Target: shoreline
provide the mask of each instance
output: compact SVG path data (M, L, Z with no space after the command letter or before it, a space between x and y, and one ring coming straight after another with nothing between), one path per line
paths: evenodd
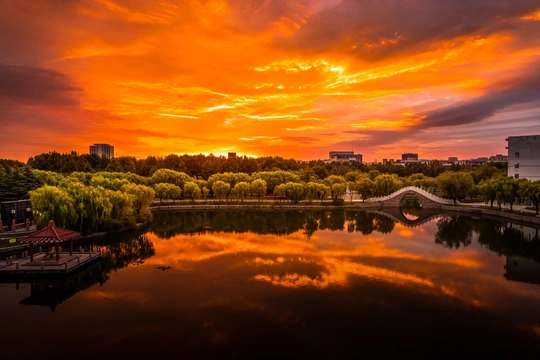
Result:
M273 203L264 202L247 202L243 204L219 203L203 203L162 205L149 207L151 212L185 210L237 210L241 209L252 210L316 210L371 210L382 211L396 208L383 205L379 203L367 203L361 202L343 205L321 204L310 204ZM507 209L488 208L466 205L441 205L428 210L437 211L444 213L457 213L483 217L494 220L509 220L517 225L532 226L540 229L540 215L531 216L523 215ZM81 236L77 241L81 241L104 238L104 237L132 230L138 230L143 228L149 224L149 222L143 222L112 232L99 232ZM0 248L0 255L8 255L22 251L30 246L18 244L17 245ZM13 234L16 238L20 238L19 234ZM33 232L29 232L24 234L26 236ZM533 214L531 211L526 213Z
M246 209L250 210L255 209L278 210L322 210L327 209L332 210L336 209L351 210L376 210L395 209L395 207L384 206L379 203L365 203L361 202L343 205L319 204L282 204L276 203L266 204L262 203L240 204L231 204L223 203L219 204L211 203L179 204L155 206L149 208L152 212L157 211L191 210L202 209L200 210L239 209ZM532 215L523 215L516 212L516 210L510 211L509 209L487 208L477 207L469 205L442 205L428 209L438 211L442 213L454 212L455 213L462 213L474 216L481 216L496 220L500 220L505 219L526 224L540 227L540 215L535 215L531 212L526 212Z

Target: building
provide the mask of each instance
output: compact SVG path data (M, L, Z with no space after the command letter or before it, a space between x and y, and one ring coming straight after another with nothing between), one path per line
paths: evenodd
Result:
M489 162L496 162L500 163L504 162L508 162L508 156L506 156L501 154L497 154L493 156L490 156L489 158Z
M237 156L236 152L228 152L228 159L236 159L237 157Z
M356 154L355 155L353 151L330 151L329 154L329 161L332 162L355 162L362 163L362 155L360 154Z
M90 146L90 154L94 154L99 156L102 157L104 156L110 159L114 158L114 146L108 145L110 144L95 144Z
M418 160L418 154L412 153L404 153L406 154L402 154L402 161L407 162L417 162Z
M524 178L533 181L540 180L540 135L531 135L529 136L513 136L506 139L508 143L508 175L517 179L520 178Z

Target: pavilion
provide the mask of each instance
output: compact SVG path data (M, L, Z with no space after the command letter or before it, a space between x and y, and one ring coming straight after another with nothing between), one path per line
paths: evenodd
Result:
M69 241L70 243L70 255L73 255L73 240L81 235L81 233L57 227L56 228L54 221L50 220L47 227L32 234L21 240L21 243L25 244L26 243L30 245L29 256L30 254L30 262L33 262L33 250L34 245L47 245L46 252L48 256L49 249L49 245L55 245L56 261L58 262L60 258L60 244Z

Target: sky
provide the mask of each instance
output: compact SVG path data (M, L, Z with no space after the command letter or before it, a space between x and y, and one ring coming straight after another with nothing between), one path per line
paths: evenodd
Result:
M301 160L326 159L329 151L343 150L363 154L364 162L401 157L401 153L417 153L424 159L468 158L507 153L505 138L511 136L540 134L540 0L364 0L0 0L0 157L25 161L31 156L51 151L88 153L91 143L108 143L115 146L115 156L165 156L169 154L226 154L230 152L250 156L279 156Z

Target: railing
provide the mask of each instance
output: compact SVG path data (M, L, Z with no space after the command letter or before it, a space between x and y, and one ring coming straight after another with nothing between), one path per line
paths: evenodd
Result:
M383 202L394 198L404 193L411 191L423 196L427 198L432 201L442 204L454 204L453 200L444 199L430 193L425 190L415 186L408 186L403 188L402 188L395 192L389 195L381 197L366 199L366 202Z

